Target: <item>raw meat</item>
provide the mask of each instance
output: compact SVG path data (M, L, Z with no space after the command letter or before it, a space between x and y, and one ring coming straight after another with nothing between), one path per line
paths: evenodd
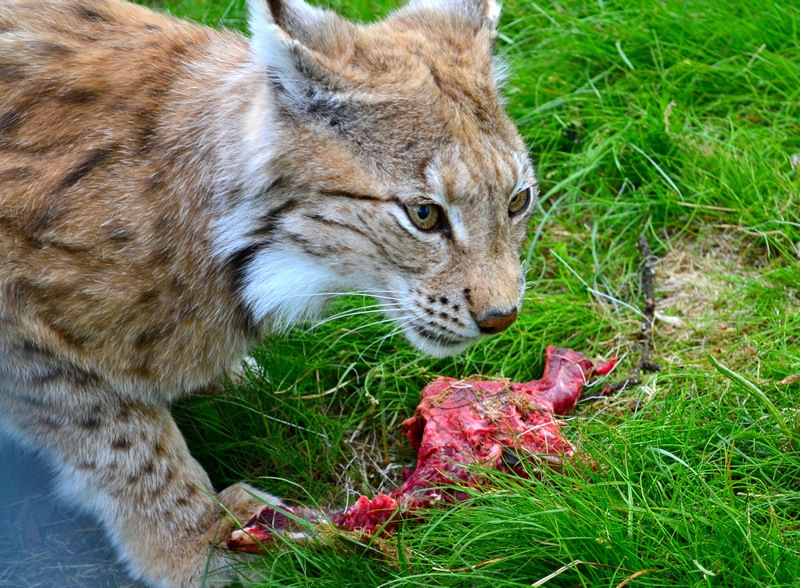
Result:
M538 462L557 467L562 461L576 456L576 447L560 434L560 423L553 415L565 415L572 411L580 398L584 385L591 376L607 374L614 367L615 359L595 367L585 356L572 350L547 347L544 373L541 379L525 383L512 383L504 381L464 380L442 377L429 384L421 393L421 400L414 415L403 423L405 432L418 455L416 468L407 474L403 484L389 494L378 494L373 500L363 496L345 510L326 510L280 505L266 507L229 538L226 545L233 550L256 552L279 536L293 541L310 538L310 526L331 525L339 529L369 533L394 531L398 517L409 517L417 508L461 500L467 495L459 487L481 484L479 468L511 471L527 477L526 463Z

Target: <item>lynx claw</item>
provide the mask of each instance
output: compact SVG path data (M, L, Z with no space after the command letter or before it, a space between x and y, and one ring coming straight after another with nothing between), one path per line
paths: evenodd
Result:
M274 506L265 506L259 513L251 518L242 528L234 530L225 543L229 550L251 553L263 552L267 546L277 541L283 540L298 543L310 541L314 536L311 528L321 525L330 525L328 514L321 510L304 507Z

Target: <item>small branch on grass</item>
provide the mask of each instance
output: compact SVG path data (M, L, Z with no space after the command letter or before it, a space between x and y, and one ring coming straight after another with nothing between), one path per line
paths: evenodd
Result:
M642 293L644 297L644 303L643 320L641 334L641 354L640 361L632 371L632 377L627 378L615 384L606 386L603 392L604 395L616 394L641 383L638 374L643 372L648 373L659 371L662 367L650 360L651 342L656 307L655 296L655 270L653 262L653 256L646 237L641 235L638 242L642 263L640 276Z
M603 391L603 395L608 395L620 393L630 387L638 385L641 383L640 379L635 377L631 377L623 380L617 383L612 385L608 385Z
M642 292L645 300L644 319L642 326L642 351L639 364L634 370L634 374L641 372L655 372L661 369L659 365L650 361L651 340L655 314L655 270L652 260L652 253L646 238L643 234L638 240L638 244L642 260L641 279Z

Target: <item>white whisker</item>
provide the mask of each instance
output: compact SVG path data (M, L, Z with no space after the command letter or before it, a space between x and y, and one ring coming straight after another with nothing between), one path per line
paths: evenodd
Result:
M381 304L371 305L364 307L360 307L356 309L349 309L332 315L315 323L303 333L307 333L327 323L343 318L351 317L375 313L387 307L393 307L402 308L402 304L398 303L386 304Z

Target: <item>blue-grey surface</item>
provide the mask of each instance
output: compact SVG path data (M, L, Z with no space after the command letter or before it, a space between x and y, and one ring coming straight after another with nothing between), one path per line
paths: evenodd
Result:
M59 501L54 492L50 470L29 453L0 436L0 587L59 587L75 587L96 588L117 587L134 588L142 585L131 582L120 565L116 563L103 531L95 521L79 513Z

